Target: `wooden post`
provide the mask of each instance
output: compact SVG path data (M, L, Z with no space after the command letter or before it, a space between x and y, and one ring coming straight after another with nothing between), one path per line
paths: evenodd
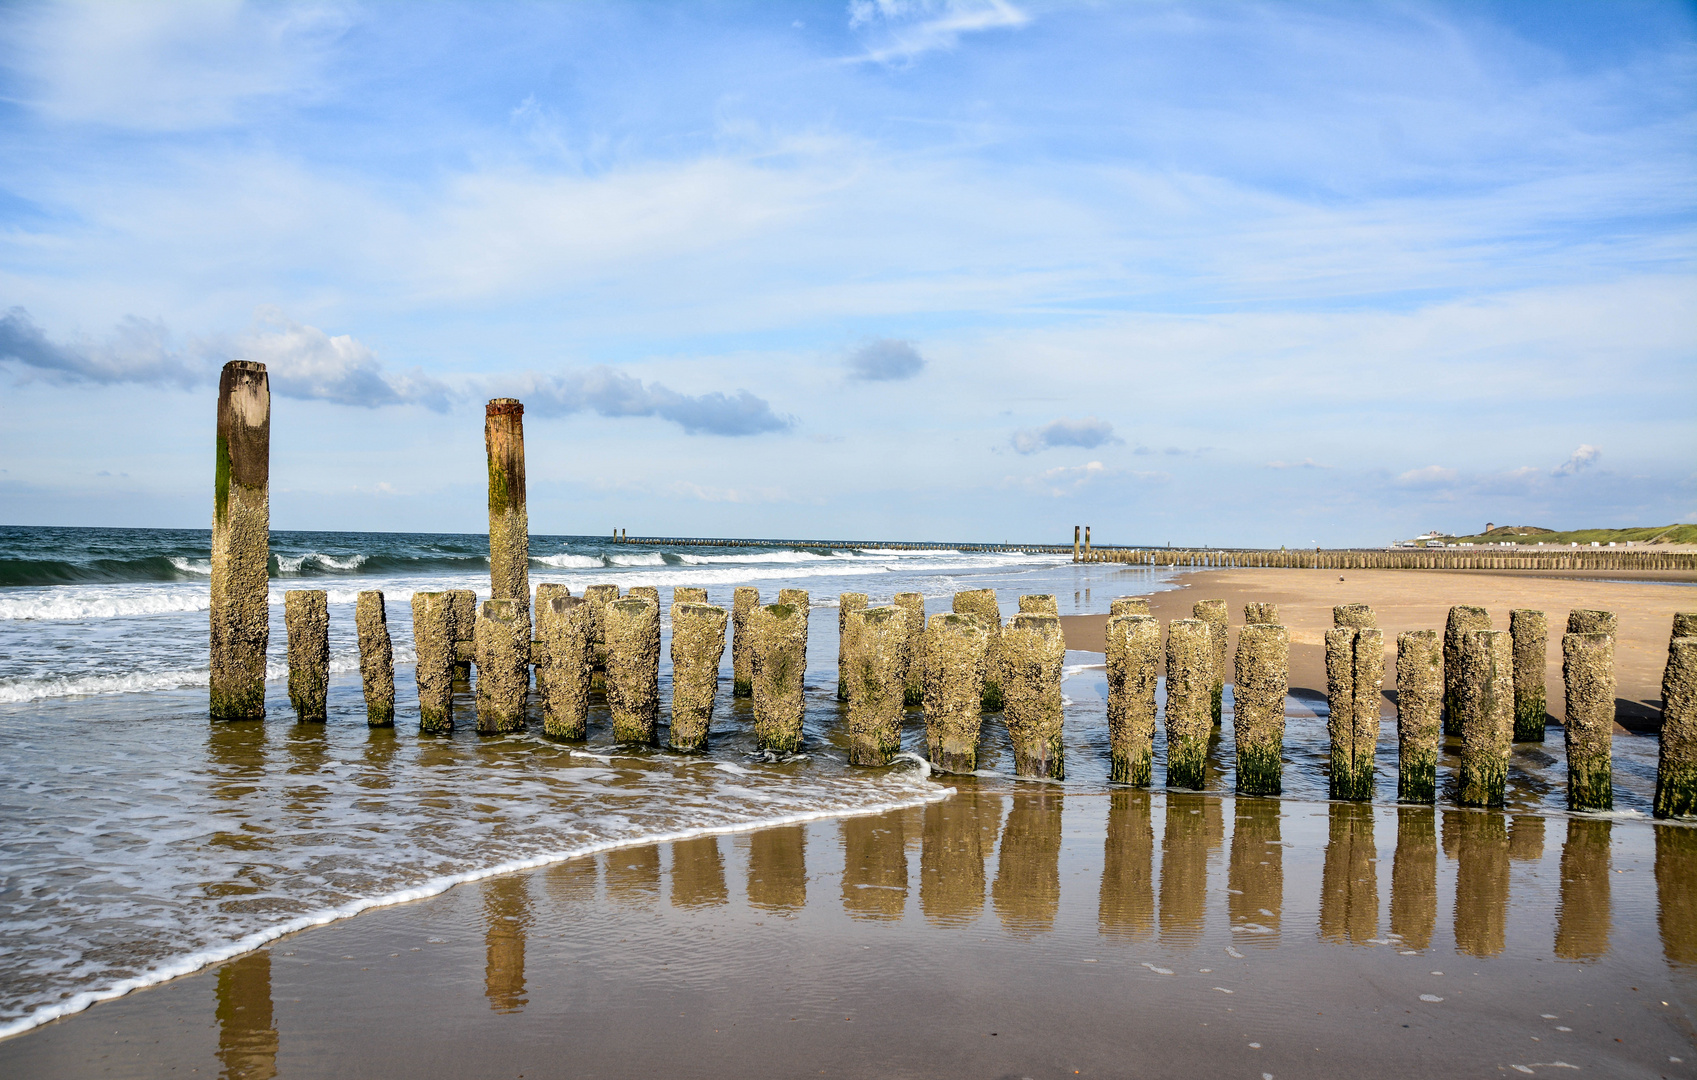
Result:
M1517 608L1510 613L1510 630L1514 659L1515 699L1514 742L1544 742L1547 718L1546 678L1547 620L1544 612Z
M1117 615L1149 615L1149 601L1147 597L1139 596L1117 596L1112 600L1108 602L1108 618L1112 618Z
M1204 767L1211 725L1210 714L1213 657L1210 630L1207 623L1197 619L1180 619L1169 622L1166 655L1166 692L1167 764L1166 787L1200 790L1204 787Z
M1144 614L1112 615L1108 622L1105 647L1109 691L1107 709L1110 744L1110 781L1148 788L1152 781L1153 742L1156 723L1156 690L1160 670L1161 638L1158 621Z
M1663 710L1654 811L1657 818L1697 816L1697 634L1672 637L1662 685ZM1686 629L1697 631L1697 616L1675 616L1675 631ZM1681 627L1680 619L1690 619L1692 626Z
M528 580L529 557L522 405L517 399L497 398L487 403L485 433L488 464L488 508L492 599L514 599L523 615L528 633L531 595ZM524 647L528 659L528 635Z
M1563 726L1567 758L1569 810L1588 811L1612 810L1612 743L1615 714L1614 635L1603 632L1570 632L1563 637L1563 666L1566 712Z
M1279 795L1282 790L1282 750L1289 677L1289 636L1285 626L1250 622L1240 632L1235 658L1234 699L1234 740L1236 747L1236 791L1243 795Z
M793 604L780 603L756 608L748 616L756 739L760 749L789 755L799 750L803 741L805 658L807 609Z
M387 628L384 595L381 591L361 591L356 600L356 620L363 694L367 709L368 725L372 727L392 727L394 723L395 701L392 642Z
M528 658L531 629L527 606L515 598L488 600L479 607L475 628L477 674L476 687L478 730L484 733L504 733L519 730L525 725L524 713L529 681Z
M284 594L288 660L288 693L299 720L303 722L322 722L326 720L328 669L329 656L327 594L324 590L290 590Z
M733 669L733 697L751 697L753 692L752 673L752 652L747 623L750 613L761 604L758 587L739 587L735 589L731 616Z
M620 599L620 588L614 584L599 584L586 587L583 600L591 606L592 660L591 687L604 689L607 663L607 651L605 627L605 610L608 604Z
M849 623L855 642L848 660L849 706L849 763L856 765L883 766L899 753L905 688L900 675L900 656L906 640L906 613L893 605L850 610Z
M670 743L674 750L694 752L707 750L719 669L724 650L729 614L724 608L696 602L674 602L672 609L672 635L670 649L673 672L673 686Z
M545 602L539 592L536 615L538 639L541 643L537 685L543 701L543 730L546 735L563 739L580 740L586 737L588 702L594 650L593 633L595 607L586 600L565 595L550 595Z
M1512 744L1513 704L1512 642L1507 632L1474 631L1465 638L1461 655L1461 695L1460 706L1463 746L1458 792L1460 805L1492 808L1503 806L1507 767Z
M838 702L850 701L850 683L854 677L852 673L855 667L854 652L855 644L850 624L850 613L867 610L868 594L853 592L843 592L839 598L839 628L838 673L836 695Z
M1064 746L1062 736L1063 706L1061 686L1065 646L1058 615L1021 612L1014 617L1001 637L1001 658L1004 681L1004 715L1014 752L1016 775L1057 779L1064 779Z
M1223 689L1228 657L1228 608L1225 600L1203 600L1193 604L1193 616L1208 625L1210 634L1210 660L1212 665L1211 720L1213 726L1218 727L1221 723L1223 712Z
M659 709L658 673L659 665L659 605L647 596L631 595L605 606L603 618L607 649L606 692L615 741L622 743L656 744Z
M1491 619L1485 609L1472 606L1457 606L1450 609L1445 631L1443 651L1443 669L1445 684L1443 715L1444 730L1446 735L1462 735L1462 712L1460 698L1463 676L1461 658L1467 636L1476 631L1491 629Z
M944 771L966 773L977 770L977 748L982 728L982 687L989 632L982 620L968 613L932 614L926 628L923 652L925 666L924 689L924 711L931 764Z
M1436 794L1436 763L1442 735L1441 713L1445 680L1441 648L1436 631L1422 630L1399 634L1396 674L1399 757L1398 800L1403 802L1434 803Z
M892 602L905 613L904 628L905 638L900 661L904 690L904 705L908 707L922 706L924 702L924 677L925 673L924 648L925 613L923 594L916 592L897 593Z
M970 614L980 619L986 630L987 640L983 674L981 709L985 712L997 712L1003 709L1003 690L1001 668L1000 641L1002 629L998 600L994 589L958 591L952 598L953 613Z
M416 658L415 669L420 715L420 730L424 733L447 733L453 730L452 696L455 668L455 637L454 616L450 594L445 592L415 592L412 597L413 633Z
M471 682L472 662L475 655L475 631L477 612L477 596L474 590L449 590L443 594L449 607L449 624L452 634L450 653L453 662L452 681L459 686L469 687Z
M265 714L265 676L269 629L269 388L265 365L247 361L231 361L225 364L220 377L216 422L214 510L211 541L210 680L210 716L217 720L263 719Z

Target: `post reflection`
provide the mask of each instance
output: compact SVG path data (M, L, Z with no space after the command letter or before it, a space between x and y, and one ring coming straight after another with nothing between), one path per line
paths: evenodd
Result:
M1014 932L1030 933L1049 931L1053 926L1059 899L1059 862L1063 797L1059 791L1043 790L1014 796L1001 842L996 877L992 885L992 903L1005 929Z
M596 889L598 878L598 864L594 856L585 856L567 860L549 867L542 874L545 890L552 901L562 907L593 905L596 899Z
M1167 796L1160 874L1159 934L1162 944L1188 946L1196 943L1203 928L1206 905L1207 863L1209 850L1223 841L1223 812L1219 799L1199 794L1169 792Z
M1611 926L1610 900L1611 822L1605 819L1569 818L1560 862L1560 896L1554 950L1559 958L1578 961L1599 960L1607 953Z
M986 880L985 859L994 852L1001 825L1003 797L979 792L976 788L964 788L952 798L928 804L923 811L920 866L920 905L925 917L936 925L962 925L976 919L982 911Z
M394 726L368 728L368 735L363 754L363 759L368 772L359 778L358 783L367 789L386 790L392 787L392 778L390 774L390 767L400 745Z
M724 905L729 901L723 861L717 837L707 836L672 842L671 847L671 902L673 907L688 908Z
M1454 937L1459 952L1487 958L1504 950L1510 875L1507 819L1500 813L1446 810L1443 817L1444 850L1457 861Z
M1323 865L1319 918L1319 935L1321 940L1339 943L1364 944L1377 937L1379 904L1376 872L1377 856L1372 805L1359 803L1332 803L1329 807L1329 830Z
M329 759L329 726L322 723L299 723L290 725L284 738L284 747L290 762L286 771L290 779L285 782L285 809L310 816L328 799L330 793L322 781Z
M1697 888L1692 887L1697 878L1697 830L1688 826L1656 825L1655 830L1655 874L1658 892L1658 924L1666 961L1679 966L1697 966Z
M1429 949L1436 921L1437 903L1437 822L1435 809L1424 806L1404 806L1398 808L1397 842L1393 859L1390 914L1391 930L1408 949Z
M219 1027L217 1056L222 1066L220 1075L223 1080L267 1080L277 1075L276 1060L279 1047L278 1033L274 1024L271 991L271 959L269 950L263 949L224 964L217 973L215 1014Z
M1154 933L1155 907L1153 857L1152 797L1149 791L1138 789L1115 789L1110 793L1106 836L1104 843L1104 863L1099 896L1099 928L1102 935L1129 940L1144 940Z
M605 877L608 896L615 901L627 906L642 907L654 904L659 899L661 874L660 853L656 844L610 851L605 856Z
M271 851L273 829L269 824L253 818L240 802L261 788L264 779L266 736L264 724L255 721L211 724L207 746L208 770L212 798L232 804L215 812L228 820L232 827L218 829L208 839L209 845L234 851ZM258 866L245 864L233 878L205 884L207 895L221 897L254 894L266 888L256 879L265 872Z
M1509 827L1509 846L1508 857L1513 861L1540 861L1544 855L1545 819L1534 815L1520 815L1512 818Z
M1246 942L1267 947L1277 946L1282 919L1283 885L1281 806L1277 800L1241 797L1234 800L1235 814L1228 872L1228 911L1234 942Z
M486 925L486 977L485 992L492 1011L499 1013L517 1013L527 1004L525 974L526 932L531 922L531 906L528 891L529 875L507 875L486 880L483 884L483 896Z
M797 911L806 904L807 875L805 861L806 833L800 825L758 831L750 836L747 889L750 905L777 912Z
M846 818L839 823L843 850L842 901L845 913L856 919L887 920L899 919L904 912L908 886L908 871L901 814L895 813Z

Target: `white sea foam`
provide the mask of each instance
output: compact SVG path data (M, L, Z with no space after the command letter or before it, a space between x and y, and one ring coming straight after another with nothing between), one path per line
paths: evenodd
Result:
M366 562L366 556L358 553L348 556L334 556L316 552L312 552L299 556L276 555L280 574L287 576L297 575L303 572L309 564L318 570L349 571L355 570Z
M206 576L210 576L212 570L210 560L192 560L184 557L170 556L167 560L180 572Z
M659 553L648 553L650 554L630 555L618 554L607 556L608 565L619 567L634 567L657 566L666 565L663 555Z
M532 563L558 568L578 569L597 568L604 568L607 564L602 557L568 554L556 554L543 556L531 556Z
M834 559L846 559L854 556L836 552L826 555L805 551L774 551L732 555L701 555L684 553L677 556L684 565L707 565L730 564L739 565L769 563L776 564L796 564Z
M57 586L13 590L0 597L0 620L78 620L150 615L209 610L210 594L205 584L162 584L144 585Z

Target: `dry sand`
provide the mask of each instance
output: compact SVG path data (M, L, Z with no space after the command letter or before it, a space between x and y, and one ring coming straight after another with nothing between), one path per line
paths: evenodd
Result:
M1550 633L1546 679L1550 712L1558 722L1564 717L1560 642L1568 611L1576 607L1615 611L1620 619L1616 653L1618 720L1629 730L1652 730L1659 724L1662 676L1674 612L1697 610L1697 589L1689 584L1643 580L1624 581L1525 575L1506 572L1377 570L1233 569L1201 571L1176 577L1182 588L1149 594L1151 613L1162 622L1191 616L1192 604L1201 599L1226 599L1231 616L1233 650L1246 602L1261 601L1279 604L1281 621L1291 630L1291 688L1323 697L1326 685L1322 636L1332 625L1332 606L1345 603L1366 603L1374 609L1387 646L1387 691L1394 689L1395 637L1405 630L1428 629L1443 631L1450 606L1466 604L1486 607L1496 629L1507 630L1511 608L1532 608L1548 613ZM1063 616L1068 649L1103 652L1106 616Z

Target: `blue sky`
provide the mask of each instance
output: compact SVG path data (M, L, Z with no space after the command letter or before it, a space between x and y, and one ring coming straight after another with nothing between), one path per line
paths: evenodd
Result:
M1697 521L1697 11L1674 3L1257 4L860 0L848 4L8 4L0 17L0 522L201 527L209 517L215 370L227 358L262 359L273 373L273 523L276 528L482 529L482 400L509 393L525 400L533 532L1059 540L1087 521L1103 543L1362 544L1487 522L1573 527Z

